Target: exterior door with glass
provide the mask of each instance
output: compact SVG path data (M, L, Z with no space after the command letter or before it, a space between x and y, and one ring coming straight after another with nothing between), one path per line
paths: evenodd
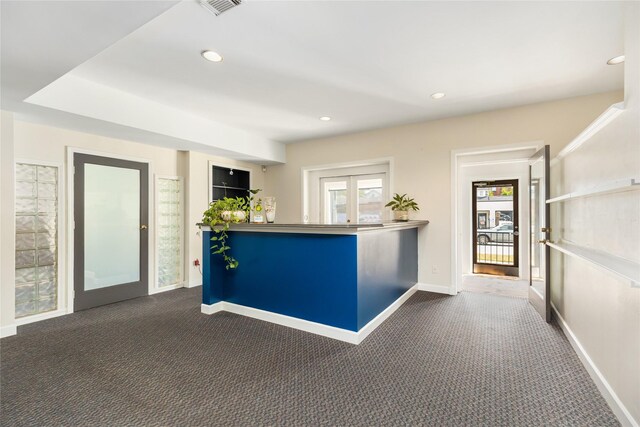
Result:
M75 153L74 161L74 311L86 309L148 294L148 164L119 159Z
M353 223L379 223L383 221L385 212L384 203L388 197L386 185L386 174L381 173L377 174L355 175L320 178L321 208L321 221L326 224Z
M519 245L518 180L501 180L495 181L472 182L473 256L473 273L478 274L486 274L519 277Z

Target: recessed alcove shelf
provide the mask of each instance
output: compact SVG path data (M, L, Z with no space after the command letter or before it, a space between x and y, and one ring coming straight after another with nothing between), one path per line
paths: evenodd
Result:
M584 260L594 265L599 268L609 271L631 282L631 286L640 288L640 263L632 261L601 251L577 245L567 241L561 241L557 243L546 242L548 246L565 254L576 258Z
M618 180L608 182L592 187L558 196L547 200L546 203L552 203L561 202L572 199L619 192L630 191L640 189L640 178L630 178L626 179Z

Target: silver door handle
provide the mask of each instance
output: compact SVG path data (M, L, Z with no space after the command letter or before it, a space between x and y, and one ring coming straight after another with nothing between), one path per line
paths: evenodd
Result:
M518 236L519 234L519 232L518 231L514 231L513 234L514 236Z
M142 230L146 230L147 229L147 225L144 225L144 224L140 226L141 231Z

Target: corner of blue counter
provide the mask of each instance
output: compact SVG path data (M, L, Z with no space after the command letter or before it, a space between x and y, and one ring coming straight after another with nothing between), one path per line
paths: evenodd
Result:
M227 270L221 255L212 254L210 240L214 232L203 229L203 304L210 305L220 302L227 302L322 324L350 331L357 332L413 287L417 281L417 227L381 232L343 235L295 233L229 232L230 253L240 262L237 269Z
M207 267L203 271L203 304L212 304L223 301L289 316L353 331L357 331L357 289L351 284L357 282L357 261L355 257L357 242L356 235L296 234L283 233L229 232L229 244L231 251L239 262L238 268L226 271L222 257L211 253L209 241L213 232L208 231L203 234L203 252L208 255Z

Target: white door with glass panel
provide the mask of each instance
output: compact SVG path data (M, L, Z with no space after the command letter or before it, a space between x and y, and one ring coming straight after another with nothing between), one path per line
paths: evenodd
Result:
M84 154L74 154L74 292L74 310L80 310L128 299L148 294L148 164Z
M385 220L385 202L388 197L386 185L386 174L380 172L379 174L357 175L320 178L321 222L328 224L353 223L379 223Z

